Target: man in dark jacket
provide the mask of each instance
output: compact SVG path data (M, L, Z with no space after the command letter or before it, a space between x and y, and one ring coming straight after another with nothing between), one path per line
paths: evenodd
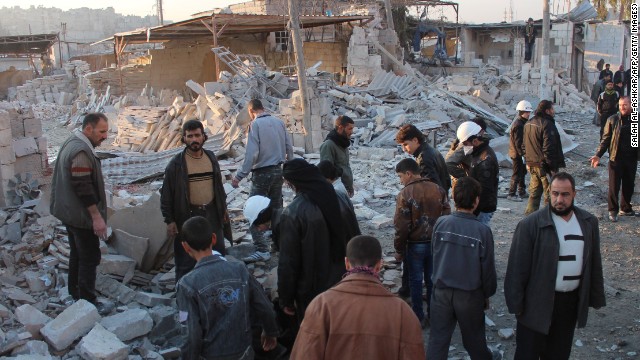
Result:
M482 185L482 191L480 197L480 202L474 212L477 216L479 221L488 226L493 215L497 207L497 200L499 167L495 153L489 145L489 140L480 135L482 128L474 122L469 121L461 124L458 128L456 134L458 139L462 145L465 154L471 154L472 158L468 175L477 180Z
M350 197L354 196L353 176L349 161L349 152L348 148L351 143L351 136L355 128L353 119L347 116L341 115L335 121L335 127L327 136L325 140L321 145L319 150L320 154L320 160L327 160L334 164L336 167L341 169L341 179Z
M526 168L523 160L524 154L523 133L524 125L529 118L533 110L530 103L526 100L522 100L518 104L516 108L518 112L518 116L513 122L511 126L510 135L509 150L508 154L512 161L513 171L511 179L510 187L507 199L520 202L527 196L525 188L525 182ZM516 191L519 187L519 196L516 196Z
M435 183L443 188L448 195L451 185L451 181L444 158L438 151L428 144L423 134L413 125L405 125L401 127L396 136L396 142L401 145L404 152L413 156L420 167L420 175Z
M631 199L634 192L634 188L640 147L632 148L631 139L632 135L631 122L631 106L629 97L625 96L619 100L619 112L607 119L600 143L595 155L590 158L591 163L594 168L598 166L601 157L608 151L610 156L608 165L609 175L608 205L609 219L613 222L617 221L618 216L634 216L635 212L632 208ZM619 189L622 189L620 203L618 199Z
M611 116L617 113L619 96L617 91L614 88L614 84L611 80L606 83L605 89L598 97L598 101L596 107L597 112L600 117L600 137L601 139L607 119Z
M532 18L529 18L525 27L524 35L525 43L525 62L530 62L531 60L533 49L535 42L537 31L534 25L534 22Z
M606 83L611 80L611 77L607 76L605 76L605 78L597 80L593 85L590 98L595 103L593 104L597 106L599 96L605 89ZM598 125L600 125L600 117L596 111L594 118L593 124Z
M551 204L526 217L518 223L512 241L504 284L505 297L509 312L516 315L517 321L515 359L569 359L576 325L580 328L586 326L588 307L599 308L606 305L600 249L598 219L584 210L574 206L575 183L571 175L563 172L556 174L551 180Z
M335 167L334 164L327 160L323 160L318 163L317 167L322 175L334 188L339 202L341 215L345 226L344 231L346 236L347 242L354 237L361 234L358 222L355 214L355 210L346 190L340 179L340 174L341 170Z
M610 64L605 64L605 68L602 70L601 71L599 75L599 79L602 79L606 77L607 76L611 79L613 79L613 73L610 69Z
M395 232L394 246L396 251L396 260L400 261L404 259L408 267L412 308L424 327L430 313L430 300L432 292L432 284L431 279L432 267L431 244L433 226L439 217L451 213L447 195L441 187L425 178L420 176L420 169L415 160L407 158L400 161L396 166L396 171L401 183L404 187L397 196L394 220ZM422 288L423 278L427 286L427 313L425 318L422 303Z
M214 152L203 149L203 144L207 139L202 122L195 120L191 120L184 123L182 131L182 140L186 145L185 150L177 155L170 161L165 170L164 180L161 192L161 211L167 225L167 237L174 240L174 254L176 274L176 282L193 268L197 262L186 253L181 245L180 230L183 223L191 217L199 215L207 218L216 231L216 236L219 240L214 249L224 255L225 251L224 239L233 240L226 202L226 194L224 189L219 165Z
M525 149L525 162L530 173L529 198L525 213L527 215L538 209L540 205L540 200L544 193L544 198L545 206L549 201L549 178L566 166L562 149L561 139L555 124L554 115L553 102L546 100L542 100L536 109L535 117L527 122L524 127L524 133L523 137Z
M615 88L618 93L619 97L625 96L624 95L624 90L626 86L626 74L624 69L624 65L620 65L619 70L614 73L613 80L615 87Z

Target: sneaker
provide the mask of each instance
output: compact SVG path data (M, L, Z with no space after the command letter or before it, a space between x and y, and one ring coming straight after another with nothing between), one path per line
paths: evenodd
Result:
M271 256L269 252L256 252L251 255L242 259L244 263L250 263L262 261L266 261L270 260Z
M508 197L507 195L507 200L513 201L516 202L521 202L524 200L520 197L515 195L509 195Z
M609 211L609 220L612 222L617 222L618 220L618 216L615 211Z
M621 216L635 216L635 212L633 210L627 211L621 211L623 210L619 211L618 215Z

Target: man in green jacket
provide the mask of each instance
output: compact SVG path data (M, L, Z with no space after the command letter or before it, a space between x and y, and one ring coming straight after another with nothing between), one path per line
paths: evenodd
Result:
M334 164L335 167L342 169L341 179L348 193L349 197L353 196L354 192L352 171L349 162L349 152L348 148L350 144L350 139L355 127L354 122L350 117L343 115L337 118L335 122L335 128L327 136L325 140L320 147L320 160L326 160Z

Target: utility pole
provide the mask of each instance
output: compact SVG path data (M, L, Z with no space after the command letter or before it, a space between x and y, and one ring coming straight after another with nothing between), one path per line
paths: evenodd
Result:
M301 105L303 113L303 124L306 133L304 139L306 152L313 152L312 126L311 122L310 105L307 91L306 70L303 49L303 44L300 32L299 13L298 4L300 0L288 0L289 14L289 21L288 25L291 31L296 64L296 68L298 76L298 83L301 100Z
M158 17L159 25L163 25L163 15L162 0L157 0L157 15Z
M384 1L387 20L387 28L393 31L395 27L393 18L391 2L390 0L386 0Z
M540 69L541 78L540 81L539 96L541 100L551 100L549 94L548 77L550 77L549 61L550 55L550 37L549 35L550 21L549 0L543 0L543 15L542 46L542 53Z

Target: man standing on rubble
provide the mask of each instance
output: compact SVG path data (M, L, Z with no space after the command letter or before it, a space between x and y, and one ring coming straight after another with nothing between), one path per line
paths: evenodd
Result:
M595 105L597 106L599 96L605 89L607 82L611 80L611 77L605 75L605 77L596 81L592 87L591 98ZM599 126L601 125L601 121L597 111L596 110L593 123Z
M548 100L542 100L538 105L536 109L534 118L528 121L524 126L524 133L523 138L525 149L525 163L530 174L529 195L527 206L524 215L528 215L539 209L541 197L544 195L544 201L545 205L549 203L549 179L562 168L566 166L559 133L555 124L553 103Z
M254 99L247 104L247 109L252 121L248 135L244 163L238 171L232 181L232 186L237 189L240 181L252 172L252 184L250 196L260 195L270 198L272 211L277 213L282 207L282 188L283 184L282 173L282 164L287 160L293 159L293 149L291 141L283 121L265 111L263 104L260 100ZM257 251L241 260L247 263L270 260L269 241L264 232L259 230L256 226L250 226L250 232Z
M525 182L526 168L523 159L525 151L523 141L523 132L524 126L533 110L531 105L527 100L522 100L517 104L516 111L518 111L518 116L511 125L510 136L509 150L508 154L512 161L512 167L513 171L509 191L507 198L509 200L521 202L523 198L527 197ZM516 196L516 190L519 190L518 196Z
M618 110L619 93L615 90L613 81L607 81L605 89L598 97L596 108L597 112L600 117L600 140L603 134L604 128L608 118L616 114Z
M70 252L68 282L68 290L73 300L83 299L95 304L102 316L110 311L103 303L98 303L95 290L96 271L101 259L100 240L107 240L106 209L106 197L100 160L94 149L108 137L108 119L103 113L90 113L84 117L81 131L77 130L65 141L61 147L55 164L51 187L50 212L66 226L69 240Z
M349 161L349 152L348 148L351 143L350 139L355 127L354 122L351 118L345 115L340 115L335 121L335 127L327 136L325 140L320 147L320 160L327 160L334 164L335 167L342 169L341 179L350 197L354 196L353 176Z
M182 141L186 146L184 151L174 156L165 169L164 180L161 190L161 211L167 226L167 237L174 240L174 251L176 283L195 266L196 261L188 255L181 244L183 240L180 234L181 228L185 221L194 216L204 216L216 230L217 241L214 249L224 256L225 250L224 239L233 240L226 202L226 194L224 190L220 169L216 156L212 151L203 148L203 144L207 139L202 122L195 120L189 120L183 124L182 133Z
M594 168L598 166L601 157L608 151L610 156L608 165L609 173L608 207L609 213L609 219L613 222L617 221L618 216L635 216L631 203L631 198L634 192L634 187L640 148L634 148L631 144L631 105L629 96L625 96L619 100L619 112L607 119L604 128L604 132L595 155L590 158L591 163ZM618 194L622 188L621 201L618 201Z
M535 42L537 31L534 25L534 22L532 18L529 18L525 27L525 31L524 35L525 39L525 62L530 62L531 60L533 49Z

